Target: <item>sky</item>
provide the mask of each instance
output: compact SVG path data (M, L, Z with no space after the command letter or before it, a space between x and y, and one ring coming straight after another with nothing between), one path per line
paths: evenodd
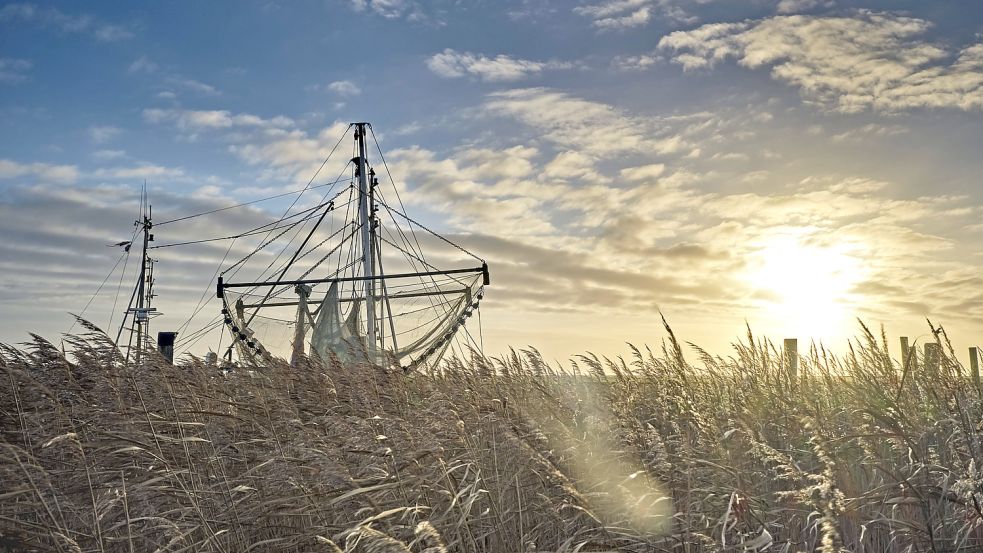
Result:
M751 328L755 335L813 341L842 352L862 320L872 328L922 341L932 338L926 319L942 325L959 348L983 343L983 257L977 246L983 236L983 4L976 2L793 0L650 0L516 1L314 0L309 1L9 3L0 6L0 340L15 345L33 332L57 341L79 312L106 329L126 306L118 260L134 268L114 243L131 238L144 180L157 217L176 217L303 188L350 121L371 121L410 214L488 260L493 278L482 307L482 334L488 354L530 346L559 361L587 350L610 356L627 353L626 342L657 347L665 337L660 312L680 339L722 355ZM190 325L183 325L208 292L227 246L217 244L157 255L158 330L205 324L218 306L209 304ZM157 240L193 239L239 232L278 215L285 205L274 201L191 224L155 228ZM210 338L197 344L195 354L208 351Z

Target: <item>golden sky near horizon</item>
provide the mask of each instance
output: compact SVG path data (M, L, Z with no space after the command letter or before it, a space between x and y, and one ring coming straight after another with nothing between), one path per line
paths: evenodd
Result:
M627 342L657 346L665 335L660 311L681 338L721 354L750 327L758 336L815 340L841 352L863 318L871 327L924 342L932 338L926 319L943 324L961 351L983 339L981 256L983 105L983 8L914 2L772 1L586 0L578 3L520 0L503 4L361 0L307 5L247 4L232 14L211 5L132 6L16 3L0 6L0 118L5 125L0 153L0 342L22 342L30 330L57 339L109 272L110 277L86 312L98 325L119 319L121 280L111 269L122 253L105 246L130 237L144 179L159 218L169 218L302 188L350 121L372 121L408 211L488 260L493 277L482 312L482 332L489 354L530 345L561 361L581 351L620 356ZM158 255L159 306L166 315L155 321L155 330L200 328L216 315L211 305L185 325L227 249L225 243ZM238 232L270 219L285 204L273 202L193 224L160 228L157 235L170 241ZM365 34L353 40L352 22ZM194 347L206 352L210 337Z

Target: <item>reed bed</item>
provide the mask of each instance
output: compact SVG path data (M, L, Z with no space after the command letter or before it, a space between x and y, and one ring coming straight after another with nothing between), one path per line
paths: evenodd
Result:
M534 348L498 358L448 359L439 371L402 375L367 366L309 361L298 366L241 367L226 373L189 356L172 366L155 355L127 364L105 334L85 322L86 334L66 338L65 352L39 337L18 347L0 346L4 398L0 410L0 551L215 551L438 552L615 551L953 552L982 550L981 393L946 346L937 367L891 358L884 338L864 329L847 355L838 358L814 347L793 372L773 345L748 333L728 357L713 356L670 335L657 351L632 349L625 358L607 359L585 354L564 367L546 363Z

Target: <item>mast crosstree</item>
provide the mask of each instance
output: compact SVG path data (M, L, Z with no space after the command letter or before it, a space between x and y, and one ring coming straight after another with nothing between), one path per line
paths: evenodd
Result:
M147 200L146 182L141 193L141 217L134 223L142 237L141 242L141 266L136 284L115 341L119 344L124 330L129 330L126 358L127 362L132 357L138 364L142 359L143 353L150 348L150 319L162 314L152 307L153 298L157 296L153 293L155 260L148 255L150 243L154 241L152 217L152 209ZM127 249L131 246L126 244Z

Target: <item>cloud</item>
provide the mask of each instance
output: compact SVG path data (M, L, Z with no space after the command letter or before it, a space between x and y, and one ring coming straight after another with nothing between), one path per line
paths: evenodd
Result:
M780 14L790 14L803 12L821 6L825 8L833 7L835 2L828 0L780 0L776 7L776 11Z
M739 65L752 69L770 67L772 78L797 87L804 98L828 109L850 113L868 110L894 112L919 108L952 108L966 111L983 109L983 43L969 45L955 53L920 38L932 25L921 19L871 11L858 11L851 17L781 16L746 22L708 24L693 30L673 32L660 40L658 49L672 52L672 61L689 70L710 68L727 59L735 59Z
M292 119L281 116L265 119L255 115L243 113L235 114L226 110L195 110L148 108L143 110L142 114L145 121L152 123L173 122L180 130L192 130L225 129L236 127L280 128L290 127L295 124Z
M683 148L686 143L678 136L668 134L670 129L656 121L631 117L611 105L578 98L562 92L544 88L528 88L503 91L490 94L484 106L490 112L510 117L541 131L546 138L562 146L596 156L634 152L659 153L673 153Z
M348 80L342 80L340 81L335 81L328 84L325 88L329 91L343 97L356 96L360 95L362 91L356 84Z
M424 10L423 6L414 0L351 0L349 4L354 11L360 13L368 13L392 20L403 19L412 22L434 23L441 24L440 20L436 20Z
M66 33L86 34L101 42L113 42L128 39L134 36L133 32L124 26L104 23L90 15L72 15L53 7L42 7L29 3L13 3L0 8L0 21L21 21L43 27L51 27Z
M882 138L906 134L909 132L909 128L895 124L887 124L869 123L864 125L853 127L831 137L834 142L854 141L865 141L877 138Z
M620 170L620 175L628 180L639 181L657 178L663 174L665 170L665 165L660 163L655 164L650 164L642 166L625 168Z
M107 125L103 126L94 126L89 128L88 131L90 137L93 142L97 144L101 144L109 141L119 135L123 131L118 127Z
M196 80L175 75L175 76L166 77L165 82L172 86L178 87L207 96L216 96L222 94L219 90L213 86Z
M103 25L94 30L94 36L99 40L105 42L112 42L127 39L133 37L133 33L124 27L117 25Z
M140 202L140 185L69 186L60 183L52 186L9 186L0 200L0 254L0 301L7 326L3 327L4 341L25 339L27 330L38 331L54 340L70 326L72 321L68 313L80 311L123 251L105 246L130 238ZM190 248L154 250L160 276L155 304L164 314L158 321L161 329L177 329L191 314L204 289L214 289L213 272L230 244L225 241ZM273 217L262 211L248 208L224 212L186 224L155 228L156 243L173 242L213 236L226 236L272 221ZM156 222L233 204L229 197L211 198L168 192L169 186L156 186L150 182L150 195ZM139 264L134 261L139 252L132 250L128 261L126 277L117 291L122 264L86 313L86 317L106 329L116 294L123 306L113 314L118 326L119 314L128 297L126 290L136 281ZM231 249L230 258L244 257L257 243L242 239ZM202 325L217 314L219 308L213 301L192 324ZM261 251L258 255L265 263L273 259ZM37 285L43 279L44 287Z
M22 82L28 79L27 71L30 70L33 64L29 60L13 58L0 58L0 82L11 83L15 83Z
M73 165L53 165L42 163L32 163L24 164L6 159L0 159L0 179L14 179L27 176L35 178L43 182L49 182L69 184L75 182L79 176L79 169Z
M600 30L622 30L647 25L653 18L657 17L671 24L691 24L696 22L696 17L688 13L677 1L669 0L602 0L602 1L574 8L574 13L591 19L594 27Z
M431 71L439 76L447 78L456 78L468 76L474 77L483 81L496 82L514 81L549 70L573 68L573 64L568 62L548 61L535 61L513 58L503 54L490 58L483 55L466 52L460 52L449 48L430 57L427 61L427 66Z
M647 69L663 60L662 56L651 54L641 54L643 55L625 56L616 56L612 61L612 66L617 69L625 71L638 71Z
M562 151L543 167L543 175L551 179L570 180L574 179L587 180L594 182L607 182L609 179L598 172L596 166L597 160L578 151Z
M110 150L97 150L92 154L95 159L104 161L118 159L126 157L126 152L122 150Z
M138 180L149 179L172 179L185 177L185 172L179 168L170 168L153 164L143 164L138 166L128 167L119 167L98 169L92 173L93 177L104 179Z
M269 171L262 177L280 181L307 182L317 171L321 163L328 155L348 128L348 124L336 122L312 136L302 130L278 130L274 133L265 133L260 136L249 138L229 147L229 151L251 166L258 166ZM322 176L338 169L333 166L326 169ZM337 156L333 159L337 162L346 156Z
M129 65L128 70L131 73L155 73L158 69L158 65L153 61L144 55L135 60Z

